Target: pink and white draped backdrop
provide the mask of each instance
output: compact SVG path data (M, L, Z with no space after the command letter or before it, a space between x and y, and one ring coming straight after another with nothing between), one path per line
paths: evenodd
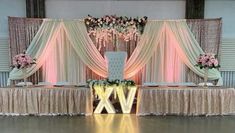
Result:
M73 83L85 82L86 78L85 76L86 74L85 64L89 66L93 70L101 76L106 77L107 73L107 67L106 63L104 59L93 43L88 36L83 34L86 32L85 26L80 26L83 24L79 21L75 22L70 22L58 23L55 25L51 25L55 27L55 33L51 32L51 39L46 39L48 45L45 45L47 51L42 62L37 65L37 68L43 66L43 70L44 79L51 82L63 81L67 80ZM171 27L167 26L162 26L163 24L166 25L163 21L157 21L158 25L148 25L145 30L149 33L144 33L141 39L133 53L128 60L125 69L125 77L130 78L134 76L141 70L144 76L142 78L143 82L154 82L158 81L165 82L181 82L185 80L184 74L185 70L183 63L187 64L192 68L192 61L190 66L190 62L184 52L188 52L179 47L178 47L181 39L184 38L182 35L181 38L174 37L179 33L173 33ZM22 76L18 73L18 76L13 76L12 80L13 79L18 79ZM32 71L28 71L30 76L36 69L32 68ZM10 73L13 75L17 75L16 70ZM31 50L27 50L29 54L33 54ZM34 43L38 43L36 39L30 44ZM189 31L182 31L183 35ZM203 73L197 70L198 73L202 75ZM211 75L212 79L217 79ZM39 55L35 55L36 57L40 57ZM73 30L74 28L80 30ZM88 49L85 45L89 46ZM219 78L218 74L216 78ZM195 53L193 56L196 57ZM185 40L190 41L190 39ZM83 54L78 54L81 52ZM48 46L50 43L50 47Z

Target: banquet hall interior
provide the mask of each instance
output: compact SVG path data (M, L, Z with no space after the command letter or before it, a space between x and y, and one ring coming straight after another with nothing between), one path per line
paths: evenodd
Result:
M235 27L235 0L229 0L0 0L0 133L159 133L233 133L235 129Z

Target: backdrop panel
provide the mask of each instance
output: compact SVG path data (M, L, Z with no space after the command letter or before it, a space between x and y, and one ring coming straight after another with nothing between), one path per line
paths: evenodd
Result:
M107 47L101 49L101 51L97 51L101 53L101 60L103 60L102 53L107 50L124 50L128 52L128 56L132 58L131 60L133 61L135 56L131 57L132 54L136 46L138 47L139 43L140 45L141 43L137 41L129 42L128 44L121 40L120 39L120 44L118 48L113 45L107 45ZM80 72L83 71L82 73L85 75L83 77L82 75L83 80L82 81L88 77L94 77L99 78L98 76L94 76L94 74L90 71L88 69L84 70L82 67ZM148 80L145 73L143 76L143 73L139 73L136 77L139 77L134 79L140 79L144 81L148 81ZM186 76L182 73L181 74L181 76L177 78L177 79L181 79L180 80L170 80L176 82L182 80L180 81L187 80L188 78L188 76ZM185 68L180 62L175 68L177 68L177 72L181 71L182 72L183 72ZM130 64L128 69L129 69L129 77L134 77L135 75L138 72L135 72L135 74L130 74L133 72L133 68L131 71L130 66ZM142 67L138 69L138 71L143 72L145 72L147 68L148 70L150 65L146 64L148 65L148 68ZM173 60L171 56L166 56L169 58L166 60L172 60L173 62L178 60L179 61L177 58L177 56L174 56L175 60L174 58ZM93 42L88 38L86 36L86 41L87 39L89 44L93 44L95 46ZM161 52L157 52L157 54L155 52L155 55L159 54L163 54L164 53L161 49ZM154 78L155 75L155 81L157 81L156 74L153 75L149 76ZM81 26L82 23L76 23L78 24L74 24L74 26L78 26L79 25ZM174 67L165 64L165 66L168 66L168 69ZM67 39L66 42L62 42L68 44L70 43ZM177 76L177 74L174 74L176 75L172 77L176 77L173 79L176 79ZM58 37L54 39L58 42ZM45 70L43 76L45 80ZM65 27L65 31L69 29L68 26L66 29ZM73 45L73 47L77 44L75 43L71 45ZM196 20L199 21L207 21L205 20ZM66 21L65 26L66 27L66 23L71 23ZM85 34L85 30L83 27L83 31ZM70 48L70 45L66 45L66 47L69 46ZM63 77L62 79L58 79L60 80L64 80ZM92 49L96 48L92 46ZM155 43L157 48L157 46L158 44ZM168 76L168 78L171 77L173 76ZM60 40L62 38L60 37L59 37ZM57 48L52 48L55 49L59 49ZM86 71L86 74L84 74L85 73L84 71ZM143 40L142 38L142 42L143 44ZM166 45L166 47L170 47L168 46ZM68 48L66 49L70 49L70 50L72 49ZM62 46L61 44L60 48ZM127 73L128 73L128 72L126 69ZM103 75L102 75L102 76L106 77ZM67 34L68 36L68 31ZM131 64L130 62L128 63ZM15 19L17 19L16 17ZM216 21L218 21L217 19ZM210 22L209 20L208 22ZM173 51L172 53L174 53ZM96 54L98 54L97 52ZM136 53L135 55L137 55ZM140 60L139 62L141 62ZM81 77L79 78L81 79ZM74 80L73 82L75 82ZM71 42L71 39L70 40ZM153 63L152 64L153 66ZM128 64L127 65L128 67ZM134 69L134 66L133 67ZM176 73L176 70L175 71Z

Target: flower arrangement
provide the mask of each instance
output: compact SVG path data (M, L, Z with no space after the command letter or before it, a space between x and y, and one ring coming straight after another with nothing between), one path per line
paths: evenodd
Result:
M125 92L126 93L130 88L131 87L135 86L135 82L131 80L117 80L119 79L113 80L106 79L102 80L87 80L87 84L93 89L96 90L95 95L96 98L98 98L99 93L101 96L101 94L100 90L95 89L98 87L98 88L102 87L102 90L109 89L109 87L112 87L114 90L114 99L116 99L117 95L117 93L118 89L122 88Z
M119 79L113 80L106 79L102 80L93 80L89 79L88 81L87 79L87 83L89 86L93 86L92 87L96 85L103 86L110 86L114 85L119 86L117 85L131 86L135 86L135 82L131 80L117 80Z
M127 42L131 40L137 40L142 33L143 33L145 25L146 25L147 21L148 18L145 16L142 18L134 18L123 16L125 17L118 17L115 15L111 15L109 16L107 15L100 18L96 18L89 15L88 16L88 17L84 19L84 21L88 31L88 35L90 35L95 36L96 40L97 41L95 42L99 44L99 51L103 42L104 44L104 46L110 39L115 38L116 38L117 41L119 37L120 38L124 39Z
M31 58L30 56L24 53L23 54L19 54L13 57L13 63L12 67L15 68L21 69L28 68L32 66L32 64L36 64L36 60Z
M200 54L200 56L198 57L196 66L200 67L200 69L206 68L210 69L215 68L219 68L220 66L218 62L217 57L215 54L210 53L206 53L204 54Z

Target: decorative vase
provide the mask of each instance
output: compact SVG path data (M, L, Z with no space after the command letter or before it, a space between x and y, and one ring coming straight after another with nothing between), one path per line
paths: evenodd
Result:
M205 68L204 71L205 69L204 76L204 87L209 87L207 86L208 76L208 69L210 68Z
M27 87L27 78L24 78L24 87Z
M26 69L25 68L23 69L22 70L23 75L24 79L23 77L24 83L24 85L22 86L27 87L27 80L26 73Z

